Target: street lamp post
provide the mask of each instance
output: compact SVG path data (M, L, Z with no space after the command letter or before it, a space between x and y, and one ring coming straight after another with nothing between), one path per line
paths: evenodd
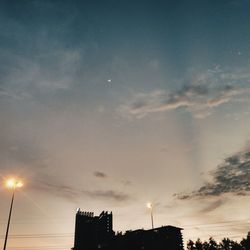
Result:
M151 221L152 229L154 229L154 225L153 216L153 207L152 203L147 203L147 206L150 210Z
M20 188L24 185L23 184L21 181L14 179L10 179L6 181L6 187L13 190L12 192L12 196L10 208L9 213L7 226L5 238L3 250L6 250L7 241L8 237L9 228L11 217L13 205L15 194L15 192L16 188Z

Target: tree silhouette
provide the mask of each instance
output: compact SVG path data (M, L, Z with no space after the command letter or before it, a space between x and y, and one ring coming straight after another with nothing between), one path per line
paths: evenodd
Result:
M230 240L229 238L225 238L221 240L222 241L217 243L211 236L208 241L205 241L203 242L198 238L195 242L191 240L190 239L187 243L187 249L190 250L250 250L250 233L247 238L243 238L239 243L236 241Z
M231 240L228 238L224 238L219 245L220 245L220 248L224 250L230 250L231 248Z
M208 250L214 250L218 249L218 246L216 241L211 237L209 239L209 246Z
M203 250L203 244L199 238L198 238L196 242L195 243L196 250Z
M195 250L196 249L195 246L194 242L191 240L189 240L187 244L187 249L190 250Z
M203 244L203 249L205 250L209 250L209 244L206 240Z

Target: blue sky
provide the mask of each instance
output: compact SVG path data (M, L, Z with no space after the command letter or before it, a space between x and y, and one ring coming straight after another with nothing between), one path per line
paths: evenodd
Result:
M249 54L250 2L246 0L236 1L191 1L0 1L0 167L2 180L11 175L16 175L25 180L26 185L17 197L13 217L12 234L68 234L60 248L66 249L72 244L74 228L74 214L77 207L98 213L104 210L113 210L115 230L121 230L150 227L149 215L144 205L151 200L155 205L155 222L157 226L171 224L185 228L184 233L185 238L207 238L211 235L218 239L224 236L239 238L245 236L249 228L249 143L250 93ZM4 235L6 219L9 203L9 193L2 187L0 191L1 199L1 235ZM47 238L33 239L31 247L53 245ZM11 246L28 246L14 238Z

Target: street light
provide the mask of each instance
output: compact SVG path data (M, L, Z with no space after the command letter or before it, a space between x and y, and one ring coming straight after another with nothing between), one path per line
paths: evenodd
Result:
M8 236L10 222L12 211L14 199L15 194L15 190L18 188L20 188L24 185L23 184L21 181L14 178L13 178L6 180L5 185L7 188L12 190L12 196L11 203L10 207L8 220L6 232L4 244L3 250L6 250L6 248Z
M151 209L150 210L151 221L152 229L154 229L153 216L153 207L152 203L147 203L147 208Z

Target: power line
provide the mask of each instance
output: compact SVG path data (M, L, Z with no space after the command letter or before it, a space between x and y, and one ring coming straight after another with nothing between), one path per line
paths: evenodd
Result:
M11 247L11 246L8 248L13 249L20 249L24 248L28 250L31 249L33 249L40 248L38 249L43 248L47 248L45 249L52 248L58 248L67 247L71 247L71 245L42 245L40 246L15 246Z
M13 247L9 247L10 250L39 250L43 249L52 250L63 250L67 249L67 250L71 248L73 246L69 245L56 245L50 246L52 245L47 246L44 245L40 246L23 246Z
M71 233L66 233L64 234L22 234L10 235L9 238L16 239L25 239L29 238L27 239L34 238L57 238L72 237L75 235ZM0 239L2 239L5 237L2 235L0 235Z
M196 226L194 227L199 226L204 226L211 225L224 224L238 222L249 221L250 224L250 219L243 219L241 220L236 220L226 221L222 221L214 223L201 224L197 224L185 225L182 227Z
M206 228L224 228L238 226L246 226L250 224L250 219L246 219L248 220L243 220L227 221L214 223L201 224L183 225L184 230L187 229L197 229L197 228L201 229L205 227ZM239 225L238 221L239 222L243 221L242 222L244 221L244 223L240 223ZM238 222L236 223L238 224L234 223L234 222Z

